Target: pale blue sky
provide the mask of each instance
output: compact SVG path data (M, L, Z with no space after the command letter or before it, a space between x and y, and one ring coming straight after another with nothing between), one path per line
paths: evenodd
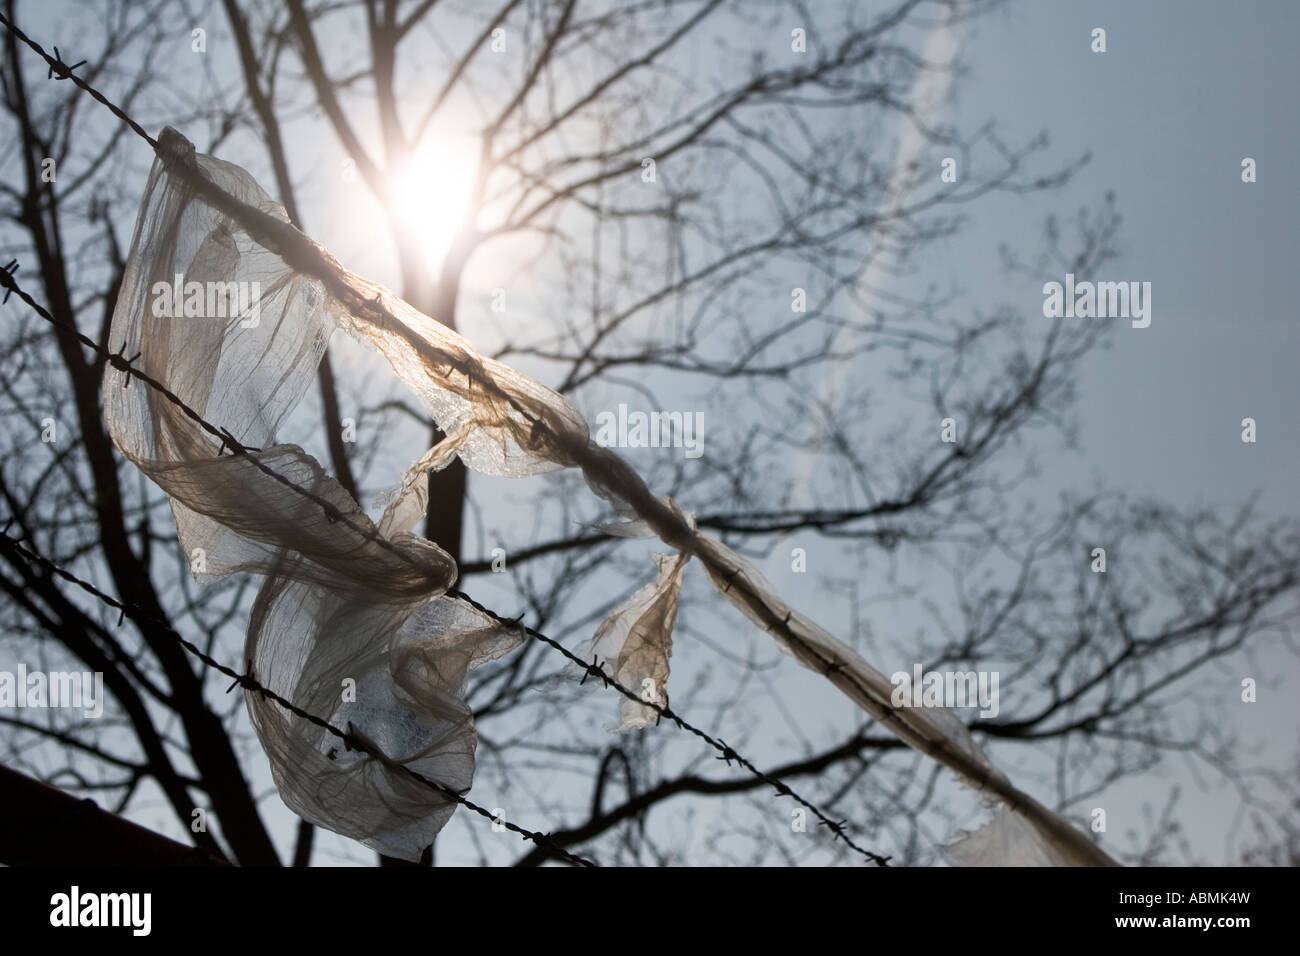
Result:
M1096 482L1184 505L1231 506L1257 490L1268 514L1296 516L1298 502L1300 393L1294 382L1299 334L1293 312L1300 196L1286 165L1298 154L1296 41L1300 4L1284 0L1234 3L1104 0L1088 3L1019 1L977 22L963 46L968 73L958 81L949 120L968 131L995 117L1002 138L1017 144L1046 129L1060 165L1087 151L1092 160L1065 189L1045 195L997 196L977 203L961 236L917 259L918 281L955 282L983 307L1003 302L1032 316L1042 305L1040 284L999 272L998 244L1033 250L1045 214L1067 217L1113 189L1121 215L1120 256L1097 278L1152 282L1152 326L1138 331L1121 322L1109 349L1089 356L1080 372L1080 450L1041 457L1043 495L1059 489L1090 490ZM723 734L749 732L749 749L761 763L790 759L807 728L823 743L862 719L852 706L755 637L735 649L761 659L766 677L803 727L773 711ZM337 146L326 135L293 172L302 180L309 230L355 269L391 283L381 256L348 220L317 199L336 187ZM1248 710L1222 711L1246 741L1258 742L1279 765L1295 752L1300 722L1295 697L1276 690ZM1223 860L1232 795L1221 788L1189 798L1188 835L1196 853L1212 863ZM1173 767L1137 778L1106 796L1118 832L1190 775ZM826 579L773 576L786 598L835 633L846 633L851 613L846 600L826 593ZM685 687L726 660L691 648L684 636L674 659L674 681ZM440 842L439 857L469 860L468 823L460 814ZM1269 677L1284 683L1300 677L1295 659L1278 649L1260 656ZM885 641L927 626L919 610L889 618ZM320 863L358 847L322 833ZM475 483L480 503L510 502L497 482ZM1240 441L1240 420L1255 417L1260 440L1247 446ZM1258 162L1258 183L1242 184L1239 164L1246 155ZM511 819L546 830L558 822L526 811ZM1092 28L1106 28L1108 52L1098 55L1089 49ZM681 821L673 804L654 817L671 834ZM700 813L724 823L729 805L709 800ZM174 832L164 813L144 812L141 821ZM471 796L491 807L510 799L476 790ZM293 820L282 810L274 814L279 832L288 835ZM613 700L594 727L613 724ZM872 661L888 674L901 660ZM1190 701L1188 707L1213 709L1222 703ZM271 186L260 158L252 168ZM592 605L615 595L591 594ZM771 813L787 813L775 800Z

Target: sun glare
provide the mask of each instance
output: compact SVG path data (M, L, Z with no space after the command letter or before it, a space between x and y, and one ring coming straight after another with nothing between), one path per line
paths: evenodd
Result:
M469 141L447 138L427 137L406 168L392 179L389 194L390 207L419 235L430 269L438 269L467 210L476 171L477 157L475 146Z

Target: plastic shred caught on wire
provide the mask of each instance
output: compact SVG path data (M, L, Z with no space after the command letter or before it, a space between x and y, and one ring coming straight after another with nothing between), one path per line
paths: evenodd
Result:
M241 168L197 154L179 134L166 129L147 185L109 339L201 416L221 420L248 455L219 455L220 443L156 391L125 386L125 373L110 369L104 380L108 427L119 449L169 495L182 548L208 576L248 571L266 575L250 616L244 656L260 683L336 725L354 727L395 760L459 792L470 788L476 743L471 713L461 695L467 670L513 649L523 636L444 592L458 576L454 561L437 546L408 532L428 497L423 470L403 478L400 492L377 525L317 461L296 445L277 443L276 431L311 383L331 332L340 327L382 351L450 436L440 454L445 463L453 451L481 470L499 474L529 474L555 467L528 440L528 427L491 395L472 396L454 364L434 369L413 359L410 344L373 323L361 324L324 282L299 273L205 200L177 167L187 166L214 188L281 221L285 215ZM282 798L295 813L389 855L415 860L450 816L455 805L365 754L340 748L336 738L251 693L246 701ZM156 301L181 276L185 283L259 283L258 311L202 320L171 317ZM457 336L382 290L339 269L340 278L359 299L379 299L455 359L471 360ZM490 369L524 404L545 405L558 425L586 428L565 401L507 369ZM270 472L312 492L306 498Z
M589 442L586 422L568 400L512 369L478 354L463 338L374 283L349 273L322 248L292 227L285 214L242 169L196 152L180 134L168 128L160 135L113 320L110 340L202 417L219 419L246 453L221 456L221 443L155 389L126 389L127 374L115 366L105 374L105 406L110 432L121 451L169 494L181 544L190 556L202 548L207 575L247 571L265 575L250 618L244 655L257 680L294 704L365 737L394 760L460 793L471 786L476 737L462 688L469 669L512 651L522 633L447 592L458 576L451 556L409 529L430 506L426 473L459 456L470 469L514 478L576 465L596 494L678 552L659 560L659 577L612 614L596 635L589 652L614 661L618 681L649 681L655 700L663 695L682 573L688 558L697 557L714 588L806 666L818 671L906 743L942 762L1004 809L982 839L966 842L966 859L996 864L1007 832L1039 845L1038 862L1090 864L1111 862L1074 827L1009 784L951 713L893 707L888 679L843 643L784 605L753 567L719 542L697 531L692 520L667 499L657 499L622 458ZM335 328L381 353L447 436L401 475L384 516L373 523L353 498L297 445L277 443L277 430L301 399ZM247 704L283 800L301 816L392 856L415 859L450 816L455 805L366 753L338 749L336 737L250 693ZM212 285L258 283L257 311L198 321L158 314L153 305L180 278ZM625 728L653 722L654 712L633 704L622 711ZM356 697L342 693L351 678Z

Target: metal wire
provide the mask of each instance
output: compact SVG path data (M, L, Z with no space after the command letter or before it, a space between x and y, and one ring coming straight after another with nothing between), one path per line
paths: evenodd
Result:
M516 618L508 618L477 601L463 590L452 588L445 593L464 601L501 624L517 628L529 637L561 653L564 657L630 700L649 708L681 729L710 744L729 766L733 760L742 768L807 809L838 839L854 851L882 867L890 858L860 847L846 831L844 821L834 820L816 805L800 795L784 782L767 774L730 746L687 721L668 706L645 700L607 674L598 661L584 661L560 643ZM111 352L79 331L74 324L55 317L18 284L12 272L0 269L0 285L21 299L47 322L70 331L81 342L126 375L126 385L133 376L157 391L206 431L218 439L235 454L244 456L261 470L287 487L318 503L335 520L342 520L355 530L410 561L409 556L370 528L353 523L330 502L279 474L261 462L252 452L257 451L242 445L226 430L208 422L165 386L133 365L134 357L128 358L121 352Z
M20 539L10 536L7 525L0 533L0 546L68 581L137 622L163 628L167 634L206 666L232 678L237 686L259 694L297 716L334 735L350 749L364 752L378 760L391 770L402 774L434 790L445 797L527 839L572 864L583 866L597 866L592 861L572 853L552 841L544 834L523 828L480 806L449 787L394 760L381 750L353 733L336 727L324 719L307 711L262 685L253 675L240 673L216 660L177 632L169 623L152 615L130 602L119 601L24 545Z
M132 365L139 355L128 358L122 349L115 353L81 333L74 323L56 318L20 287L9 270L0 270L0 284L8 293L15 293L44 320L67 330L125 376L124 388L134 377L163 396L200 427L220 441L218 455L226 451L243 456L265 474L319 505L330 520L341 522L415 567L415 559L368 526L355 523L332 503L274 471L256 456L260 450L239 443L229 431L208 422L163 384ZM461 590L452 588L445 593L460 599L504 625L518 628L527 636L555 650L607 686L712 746L730 767L732 761L763 782L773 787L779 795L789 797L810 811L833 835L855 852L881 866L886 866L890 857L873 852L857 844L846 832L846 820L835 820L779 779L768 775L726 743L689 723L668 706L641 699L640 695L611 678L597 661L584 661L552 638L522 623L520 618L509 618L486 607ZM156 151L159 143L124 111L74 73L60 58L53 57L0 13L0 22L48 63L52 75L71 80L116 115ZM346 737L350 735L257 686L274 700L334 734ZM241 683L252 680L212 661L212 665ZM456 795L457 801L494 820L490 813ZM93 587L58 568L59 575L84 588ZM189 649L198 651L164 622L159 622ZM427 781L450 795L452 791L403 767L404 771ZM569 859L567 851L538 842L551 851ZM531 832L507 823L507 828L533 838ZM389 764L400 767L384 755L375 755ZM123 608L114 600L108 599L115 607Z

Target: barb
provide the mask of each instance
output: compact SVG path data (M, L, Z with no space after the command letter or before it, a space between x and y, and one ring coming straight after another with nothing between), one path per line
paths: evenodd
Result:
M4 278L11 280L13 275L19 269L19 264L17 259L11 259L11 261L3 267ZM5 285L6 291L2 300L0 300L0 304L7 304L12 290L8 282L0 278L0 282Z
M61 55L57 46L53 46L55 63L51 64L47 73L47 78L55 78L56 69L58 73L58 79L65 79L70 78L72 71L84 65L87 61L83 59L74 64L68 65L63 63Z
M706 742L720 753L729 766L733 759L744 769L776 790L779 795L789 797L807 809L839 840L854 851L879 866L886 866L890 858L861 847L848 834L843 824L833 820L815 804L798 794L786 783L765 773L725 743L685 720L668 706L642 700L638 694L614 680L596 662L586 662L555 640L522 622L522 618L509 618L485 606L454 586L445 593L462 600L503 625L519 629L527 636L553 649L627 698L652 709L679 728ZM132 365L133 359L124 358L124 347L115 354L80 332L74 324L54 316L19 286L12 273L0 269L0 286L15 293L44 320L75 335L77 339L126 376L126 385L133 376L157 391L221 443L218 455L226 448L245 457L263 472L280 483L320 505L331 520L340 521L414 566L415 562L409 556L371 528L355 523L332 503L295 483L264 464L225 429L211 424L160 382Z
M1 12L0 23L4 24L18 40L24 43L45 60L49 69L49 78L69 79L78 87L107 108L156 150L157 141L123 110L80 77L72 73L73 69L84 64L84 60L71 66L63 62L55 47L56 56L52 56L38 43L30 38Z
M597 863L570 852L552 841L547 835L518 826L471 801L458 792L396 761L357 734L351 723L346 731L307 711L262 685L250 674L242 674L216 660L180 634L167 622L151 615L130 602L119 601L21 543L21 539L10 536L7 525L0 533L5 548L16 553L30 563L39 565L138 622L160 627L174 640L205 665L233 679L232 690L235 685L257 693L288 711L337 737L348 749L363 752L378 760L390 769L424 785L473 812L518 834L575 866L595 867Z

